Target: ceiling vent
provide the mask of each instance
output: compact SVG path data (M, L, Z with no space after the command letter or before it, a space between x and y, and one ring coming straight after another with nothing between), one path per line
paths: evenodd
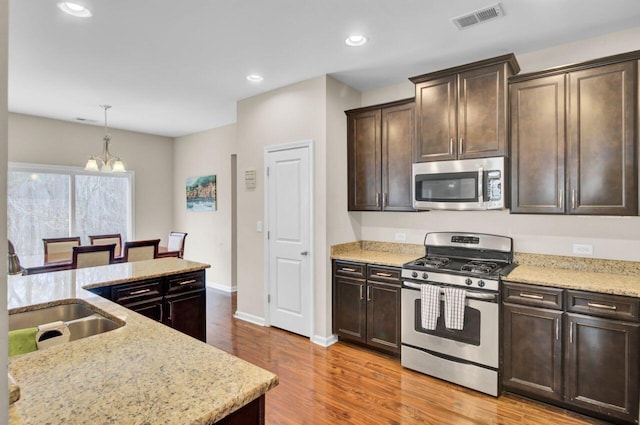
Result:
M500 17L504 16L500 3L496 3L496 4L462 15L452 19L452 22L461 30L480 23Z

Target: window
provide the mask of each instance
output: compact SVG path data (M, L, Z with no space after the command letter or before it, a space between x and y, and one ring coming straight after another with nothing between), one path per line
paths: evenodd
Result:
M90 244L88 235L120 233L124 241L132 237L132 226L133 172L105 174L84 171L82 168L10 163L8 175L7 217L8 237L15 245L17 253L21 256L43 254L42 238L50 238L72 236L81 236L83 246Z

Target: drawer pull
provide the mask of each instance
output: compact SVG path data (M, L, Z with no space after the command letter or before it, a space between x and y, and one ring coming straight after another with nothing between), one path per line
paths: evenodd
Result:
M520 293L520 297L525 298L533 299L538 300L543 300L544 298L543 296L539 295L524 293Z
M614 311L618 309L617 308L616 306L602 304L596 303L592 303L588 302L587 305L589 307L601 309L612 310Z
M343 267L343 268L340 269L340 271L350 272L354 272L358 271L356 269Z
M190 280L184 281L179 283L179 286L181 286L189 284L196 283L197 281L198 280L192 279Z
M132 291L128 294L133 295L138 295L150 292L152 290L148 288L147 289L143 289L135 291Z
M392 274L388 273L378 272L374 275L378 276L385 277L392 277Z

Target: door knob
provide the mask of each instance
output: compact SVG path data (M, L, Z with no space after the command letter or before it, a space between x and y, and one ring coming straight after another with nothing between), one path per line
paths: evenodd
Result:
M301 254L299 255L306 256L308 255L308 251L303 251L300 253Z

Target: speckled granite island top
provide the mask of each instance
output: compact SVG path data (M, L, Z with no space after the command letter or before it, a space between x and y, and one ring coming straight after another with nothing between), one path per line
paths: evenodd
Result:
M516 253L515 260L519 265L504 279L510 281L521 283L555 287L635 297L640 297L640 262L558 256Z
M43 350L11 357L9 361L9 370L20 387L20 399L9 406L10 425L35 424L212 424L259 397L279 383L276 375L98 296L84 289L204 269L209 265L173 258L165 258L149 261L9 278L8 295L9 313L33 309L32 305L55 304L73 298L84 300L103 313L126 324L121 328Z

